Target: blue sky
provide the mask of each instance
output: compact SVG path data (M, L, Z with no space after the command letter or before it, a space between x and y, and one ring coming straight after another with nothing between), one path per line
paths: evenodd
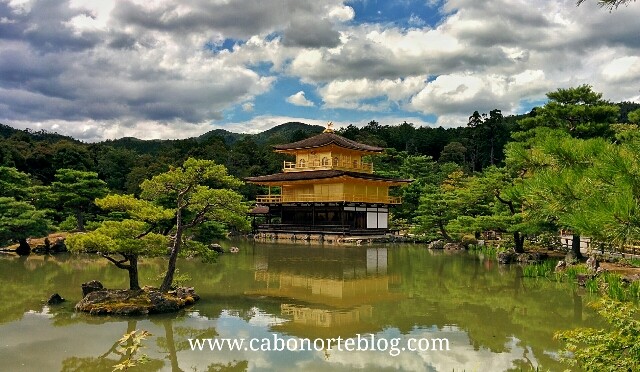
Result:
M574 0L421 0L380 1L374 0L235 0L231 2L147 0L98 1L86 0L0 0L0 122L18 128L45 129L92 141L129 136L141 138L186 138L218 128L247 133L259 132L290 120L313 124L364 125L372 119L391 126L406 121L419 125L451 127L465 125L472 111L488 112L497 108L508 114L524 113L545 101L545 92L586 83L612 101L639 101L640 71L640 6L637 2L611 12L598 8L595 0L576 7Z

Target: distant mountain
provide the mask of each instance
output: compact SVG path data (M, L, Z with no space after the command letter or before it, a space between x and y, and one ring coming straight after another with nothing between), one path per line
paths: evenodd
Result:
M230 145L234 143L243 138L252 135L235 133L222 129L215 129L199 136L197 139L200 142L205 141L213 137L218 137L222 138L227 145Z
M202 143L212 138L217 137L222 139L226 145L231 146L235 143L243 139L248 138L260 145L292 142L303 139L322 132L325 127L297 122L289 122L277 126L266 131L256 134L235 133L222 129L216 129L208 132L198 137L178 140L142 140L132 137L128 137L112 140L107 140L100 143L110 146L131 150L139 153L158 154L169 150L175 146L197 146L198 143Z
M113 140L106 140L99 143L117 148L126 149L142 153L160 153L163 149L170 148L177 141L182 141L180 140L161 140L157 139L147 140L143 140L133 137L125 137Z
M318 125L312 125L299 122L287 122L260 133L256 134L251 138L258 143L275 143L292 142L307 138L320 133L326 128Z
M291 142L306 138L322 132L324 127L316 125L312 125L299 122L288 122L276 126L263 132L255 134L241 134L235 133L222 129L216 129L206 133L198 137L198 141L203 141L215 136L221 137L228 146L244 138L249 138L258 144Z

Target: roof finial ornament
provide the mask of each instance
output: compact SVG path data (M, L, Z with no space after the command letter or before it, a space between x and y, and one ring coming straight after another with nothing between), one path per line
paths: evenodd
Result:
M322 132L324 133L334 133L333 124L332 122L328 122L327 124L327 128Z

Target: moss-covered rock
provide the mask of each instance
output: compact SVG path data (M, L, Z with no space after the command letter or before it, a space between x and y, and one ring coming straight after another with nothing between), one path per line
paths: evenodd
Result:
M87 312L94 315L143 315L147 314L176 312L182 308L192 304L199 300L199 297L192 288L179 288L175 290L164 293L155 288L147 287L139 290L100 290L89 293L75 306L76 311L80 311Z

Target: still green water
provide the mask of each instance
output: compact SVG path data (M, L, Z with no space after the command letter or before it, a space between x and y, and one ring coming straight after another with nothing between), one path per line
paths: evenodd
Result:
M0 256L0 371L110 371L122 359L114 345L124 333L143 328L153 334L145 343L144 352L152 361L133 370L167 371L269 370L367 370L503 371L504 370L560 370L566 369L554 359L560 346L553 338L554 331L578 326L601 324L598 317L586 304L592 299L574 285L522 277L522 269L517 266L500 266L493 259L465 253L433 252L417 246L390 246L348 247L258 244L249 242L232 242L240 247L240 254L223 254L215 264L204 264L196 260L179 261L179 271L191 276L190 283L203 298L191 308L178 314L134 318L98 317L73 312L73 305L81 299L81 283L98 278L107 288L127 288L127 275L103 259L88 255L31 256L26 258ZM197 338L372 338L389 350L251 351L251 350L191 351L188 340ZM450 350L402 351L411 338L448 339ZM158 285L157 277L167 263L162 259L141 259L141 283ZM58 291L68 302L56 306L46 306L44 299ZM398 339L397 356L392 356L388 342Z

